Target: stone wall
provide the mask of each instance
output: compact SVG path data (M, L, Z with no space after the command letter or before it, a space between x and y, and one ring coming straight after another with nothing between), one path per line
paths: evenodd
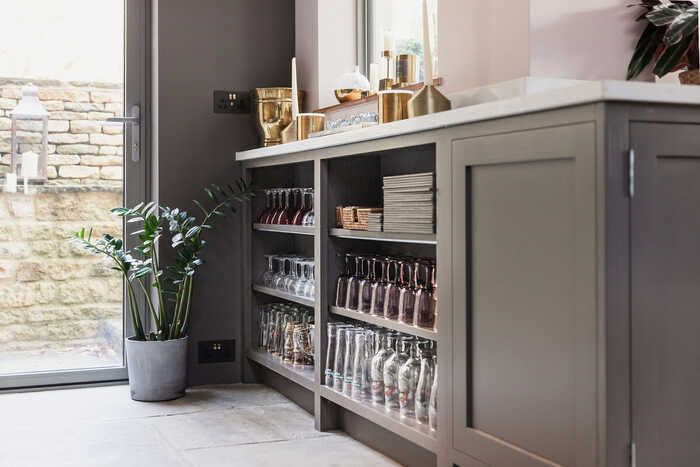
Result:
M67 342L97 338L101 320L122 317L122 282L119 273L110 269L112 265L104 259L88 254L69 243L67 238L84 226L93 227L95 236L104 233L121 236L122 225L120 219L111 215L108 209L122 204L122 192L120 188L77 186L48 186L37 188L36 194L9 194L0 192L0 351L42 348L63 348Z
M29 82L37 86L39 99L49 113L48 134L48 172L49 184L97 184L121 187L123 158L123 127L100 124L108 117L123 115L123 92L121 84L64 82L0 78L0 174L9 171L10 159L10 135L11 121L8 115L21 99L21 87ZM41 132L41 122L18 121L19 154L28 151L40 153Z

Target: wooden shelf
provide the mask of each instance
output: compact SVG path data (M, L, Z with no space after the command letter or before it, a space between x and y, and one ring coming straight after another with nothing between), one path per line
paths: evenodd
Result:
M376 406L367 401L357 401L339 392L325 386L320 386L320 395L324 398L404 438L419 446L432 452L437 452L438 448L437 434L426 425L420 424L414 419L402 419L398 411L386 411L382 405Z
M294 382L311 391L314 391L314 367L310 366L299 367L284 363L279 357L266 352L254 349L249 349L246 356L251 360L284 377Z
M315 226L284 225L271 224L267 224L253 223L253 230L259 231L292 234L315 236Z
M267 295L276 297L303 305L311 307L315 307L315 300L304 297L300 297L280 290L257 285L253 285L253 290L260 293Z
M407 334L434 341L438 341L438 334L436 331L405 324L398 321L385 319L384 317L379 317L368 314L337 307L330 306L330 312L334 314L344 316L349 318L384 327Z
M335 228L329 229L329 236L339 238L389 242L400 243L424 244L437 245L436 234L395 233L391 232L376 232Z

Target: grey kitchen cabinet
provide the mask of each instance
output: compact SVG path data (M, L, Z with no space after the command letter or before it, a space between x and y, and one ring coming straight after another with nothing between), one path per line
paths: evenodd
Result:
M700 132L697 111L682 107L629 105L608 103L484 124L483 128L455 130L450 133L452 344L451 358L441 361L451 369L450 452L455 465L532 466L692 466L700 459L697 422L700 417L700 339Z

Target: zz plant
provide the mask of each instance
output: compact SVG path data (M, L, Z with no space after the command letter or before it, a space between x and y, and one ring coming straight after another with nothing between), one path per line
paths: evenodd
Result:
M125 280L129 311L136 339L141 340L161 341L185 337L188 332L192 294L195 273L203 262L200 255L206 243L202 235L211 228L216 217L236 213L234 203L244 203L254 196L253 189L241 178L236 181L236 190L230 185L223 188L214 184L204 190L213 204L210 210L197 200L192 200L202 213L201 222L183 210L160 205L154 202L138 204L132 208L117 207L110 210L113 214L126 219L126 223L137 223L141 228L133 233L140 241L132 250L125 250L124 240L106 234L94 239L91 228L87 233L85 227L75 234L70 240L88 252L110 258L114 264L113 269L120 272ZM163 267L160 262L158 247L164 235L169 235L170 245L175 251L174 264ZM142 322L137 296L144 296L155 330L147 333Z

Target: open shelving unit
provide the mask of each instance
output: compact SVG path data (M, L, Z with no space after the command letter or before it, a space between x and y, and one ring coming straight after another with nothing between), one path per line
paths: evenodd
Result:
M336 279L341 272L345 253L371 251L377 254L397 256L436 257L437 235L349 230L335 227L335 207L339 205L361 205L370 206L382 204L382 176L435 171L435 143L426 142L375 153L353 153L350 149L340 157L329 157L319 152L310 153L307 158L296 156L280 166L280 160L244 162L245 176L260 187L314 187L314 206L316 222L314 227L260 224L254 220L264 207L264 199L259 195L246 209L249 223L244 236L247 271L243 273L247 284L244 290L244 344L248 365L244 370L244 380L255 381L262 379L301 405L313 408L317 430L342 429L378 450L382 450L379 440L391 439L398 451L411 454L397 460L406 465L435 466L440 437L438 433L414 420L402 418L397 411L388 411L367 401L354 399L323 385L327 344L327 322L341 320L374 325L438 342L438 332L345 309L330 306L329 298L334 296ZM258 306L276 301L285 301L313 307L315 320L314 338L316 367L297 367L283 363L279 357L258 349L257 334ZM316 259L316 297L312 299L258 285L264 268L264 254L281 254L298 253ZM260 378L260 370L273 377ZM309 397L313 397L313 404L308 403Z

